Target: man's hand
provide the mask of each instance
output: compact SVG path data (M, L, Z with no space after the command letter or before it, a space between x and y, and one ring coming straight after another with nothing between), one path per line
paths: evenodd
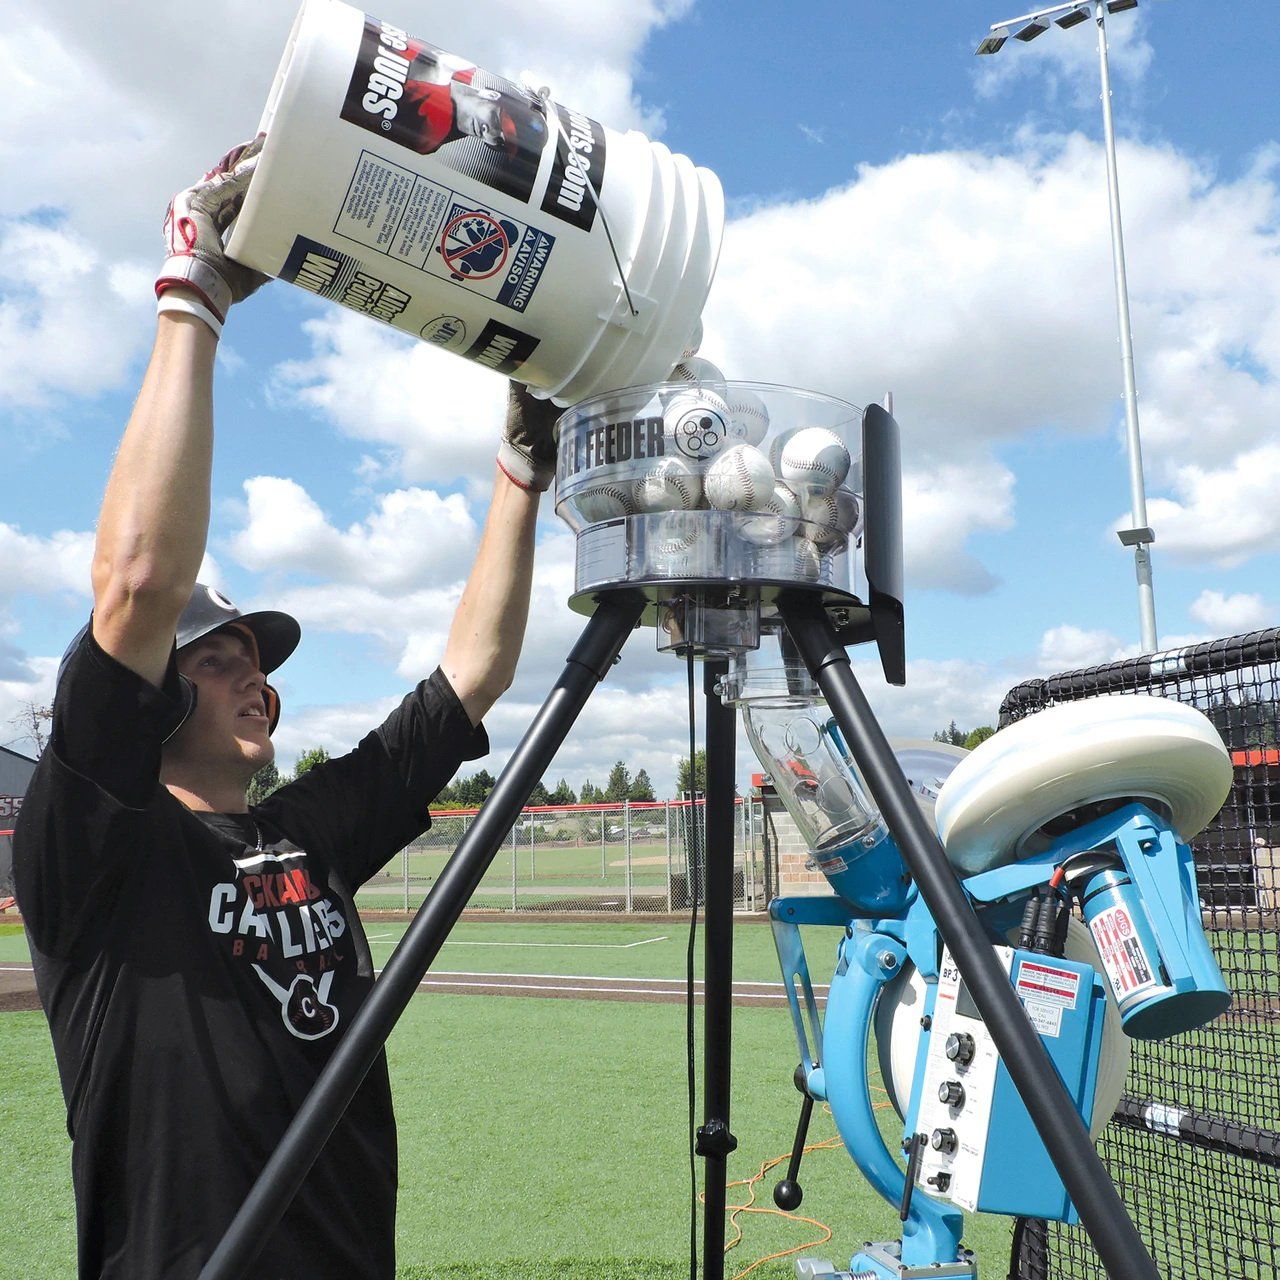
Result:
M233 148L198 183L174 196L166 214L163 230L167 257L155 285L159 311L179 310L200 316L219 335L230 304L244 299L269 278L226 257L220 235L240 211L265 138L262 134L252 141Z
M561 410L548 399L535 398L524 385L512 381L509 385L507 420L498 456L498 466L511 481L522 489L541 492L549 487L555 475L556 449L553 428Z

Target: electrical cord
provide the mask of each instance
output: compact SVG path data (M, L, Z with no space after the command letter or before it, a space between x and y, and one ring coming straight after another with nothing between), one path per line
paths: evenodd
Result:
M689 741L689 778L690 802L687 811L687 847L693 856L687 859L687 881L689 888L691 911L686 960L686 1036L690 1189L690 1280L697 1280L698 1259L697 1236L697 1208L699 1201L696 1159L696 1063L694 1001L695 977L695 945L700 886L701 848L696 801L696 735L695 724L696 706L693 647L686 645L686 657L688 688Z

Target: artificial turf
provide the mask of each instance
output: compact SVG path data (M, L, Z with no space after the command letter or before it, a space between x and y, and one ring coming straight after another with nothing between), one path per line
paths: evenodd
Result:
M449 1280L669 1280L687 1274L689 1187L683 1009L677 1005L436 995L414 999L388 1045L402 1146L398 1230L399 1276ZM9 1157L0 1178L0 1219L11 1226L0 1259L0 1276L71 1280L74 1230L61 1102L44 1018L33 1012L0 1019L0 1107ZM464 925L454 938L483 945L444 953L437 967L538 972L679 974L683 966L684 929L644 925ZM796 1050L788 1016L778 1009L735 1010L733 1128L740 1145L729 1166L734 1179L754 1176L762 1162L788 1153L800 1100L789 1082ZM811 1152L801 1172L805 1214L831 1225L835 1238L809 1251L844 1264L865 1239L897 1236L897 1214L867 1189L842 1149ZM730 1277L759 1257L821 1238L821 1230L772 1214L743 1214L743 1240L728 1256ZM769 929L746 924L734 932L740 977L773 977ZM1005 1220L976 1219L969 1240L992 1270L1003 1266L1009 1232ZM814 979L825 981L834 931L820 931ZM831 1117L817 1113L809 1141L834 1140ZM792 1275L790 1257L751 1272L773 1280ZM385 958L398 927L368 926ZM758 1181L756 1204L769 1208L776 1169ZM521 939L575 944L533 949L492 946ZM13 961L18 938L0 938L0 957ZM662 935L670 942L631 947L626 944ZM886 1134L894 1140L897 1118L886 1111ZM745 1189L733 1188L729 1203L744 1203Z

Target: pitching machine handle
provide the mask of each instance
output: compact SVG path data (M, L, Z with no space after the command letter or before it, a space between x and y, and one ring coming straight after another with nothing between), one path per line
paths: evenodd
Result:
M793 1078L796 1087L802 1094L802 1105L786 1177L775 1185L773 1199L778 1208L791 1212L800 1206L804 1193L798 1182L798 1174L807 1139L807 1135L815 1100L806 1088L804 1066L802 1062L796 1069Z

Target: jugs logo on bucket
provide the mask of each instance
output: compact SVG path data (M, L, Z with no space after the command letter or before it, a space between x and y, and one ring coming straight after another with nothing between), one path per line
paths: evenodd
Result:
M529 200L550 130L542 101L519 86L491 74L392 25L366 16L363 36L341 117L422 155L431 154L448 167L525 203Z

